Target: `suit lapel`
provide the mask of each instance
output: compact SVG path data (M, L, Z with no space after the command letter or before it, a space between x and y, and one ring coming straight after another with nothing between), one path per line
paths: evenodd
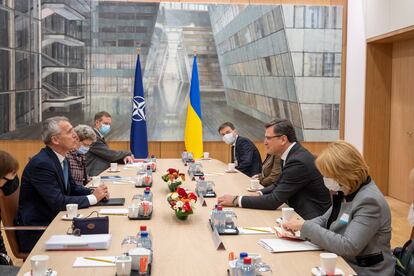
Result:
M52 161L59 176L58 181L61 188L64 193L67 194L66 188L64 184L64 181L63 170L58 158L54 152L53 151L53 150L48 147L45 147L45 151L46 153ZM68 185L69 187L69 182Z

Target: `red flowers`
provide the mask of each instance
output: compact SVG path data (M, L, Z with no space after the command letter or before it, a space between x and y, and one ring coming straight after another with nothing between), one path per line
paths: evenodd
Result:
M182 188L178 187L176 190L176 192L177 192L179 196L184 198L187 197L187 192Z

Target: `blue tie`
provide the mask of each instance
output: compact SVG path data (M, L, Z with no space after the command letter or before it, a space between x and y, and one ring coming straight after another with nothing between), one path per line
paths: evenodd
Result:
M68 166L68 162L67 159L64 159L63 162L63 172L64 180L65 188L67 191L68 181L68 172L69 174L68 168L69 170Z

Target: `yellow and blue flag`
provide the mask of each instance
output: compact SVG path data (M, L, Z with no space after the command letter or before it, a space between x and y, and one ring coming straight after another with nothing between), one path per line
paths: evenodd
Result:
M200 92L198 75L198 71L196 59L196 54L194 57L192 72L192 76L190 88L190 92L188 104L187 113L185 132L185 147L187 151L193 153L194 158L198 158L202 157L203 153L202 125L202 117L200 99Z
M147 136L146 113L146 104L144 96L144 92L141 69L140 60L140 56L138 52L136 66L134 88L134 94L132 100L133 109L132 110L130 141L130 145L131 151L135 158L148 158L148 140Z

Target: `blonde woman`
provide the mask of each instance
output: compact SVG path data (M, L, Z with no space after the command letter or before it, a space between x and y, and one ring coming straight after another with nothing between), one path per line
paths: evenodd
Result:
M390 250L391 228L391 215L389 207L383 195L369 175L368 167L361 154L350 143L339 141L329 145L319 156L316 161L316 166L324 177L325 185L332 191L338 192L333 196L333 205L324 215L308 221L292 220L282 226L286 229L294 231L300 231L302 238L310 241L326 250L337 254L343 257L359 275L372 276L376 275L389 276L394 275L395 261Z

